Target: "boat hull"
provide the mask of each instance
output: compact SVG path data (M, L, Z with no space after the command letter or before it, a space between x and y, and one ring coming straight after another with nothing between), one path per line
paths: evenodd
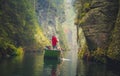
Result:
M57 50L45 50L44 57L44 59L60 59L61 55L61 51Z

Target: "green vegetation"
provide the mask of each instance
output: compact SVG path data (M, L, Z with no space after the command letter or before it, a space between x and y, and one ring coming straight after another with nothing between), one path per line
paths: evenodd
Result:
M8 56L6 57L19 55L23 54L23 50L22 47L20 47L16 48L13 44L6 43L8 42L0 41L3 43L1 44L0 42L0 55L5 57Z
M7 54L11 55L21 53L23 52L19 52L23 49L22 48L26 50L31 50L35 49L35 50L43 48L45 45L49 43L49 41L44 36L39 26L36 15L35 8L35 2L36 0L32 1L34 0L6 0L8 1L4 0L0 0L0 55ZM40 45L44 44L43 45L43 46ZM39 38L38 36L39 34Z
M106 60L106 54L105 50L101 49L102 48L97 48L97 50L96 51L92 51L91 54L91 55L93 59L94 60L98 62L104 63L108 62Z
M90 7L90 3L86 2L86 4L85 2L83 6L84 8L85 9L89 9Z
M79 28L78 34L78 38L79 48L80 46L78 55L80 58L84 58L82 57L88 52L88 48L84 34L82 28ZM80 39L81 39L81 40L80 41Z

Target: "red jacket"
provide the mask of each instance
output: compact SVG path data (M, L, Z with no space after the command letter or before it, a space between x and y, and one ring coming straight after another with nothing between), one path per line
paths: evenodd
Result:
M56 46L58 41L56 37L54 36L52 36L52 46Z

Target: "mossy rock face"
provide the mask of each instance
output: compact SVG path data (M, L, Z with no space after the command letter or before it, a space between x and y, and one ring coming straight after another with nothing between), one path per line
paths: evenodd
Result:
M21 47L16 48L14 45L9 45L7 49L7 54L11 56L13 56L22 55L23 53L23 48Z
M92 60L103 63L107 63L106 56L106 50L99 48L98 47L96 51L93 51L91 52Z
M117 21L116 21L115 27L113 31L112 36L111 36L111 43L110 43L109 49L107 53L109 58L109 57L114 60L120 61L120 34L119 33L120 33L120 8L119 8L119 13L118 13ZM120 2L119 2L120 5ZM120 7L120 6L119 7Z
M6 50L8 55L12 56L16 55L17 48L13 45L8 44Z
M103 4L100 6L96 6L96 8L94 4L91 5L91 7L95 7L93 10L93 8L87 13L86 14L81 20L82 20L82 24L81 25L85 34L87 41L88 41L90 41L88 42L87 42L88 44L88 47L92 47L90 46L89 45L95 45L95 48L91 49L88 50L94 50L96 48L97 50L97 47L104 48L104 49L108 48L109 44L108 46L109 43L110 33L112 30L114 26L113 23L114 25L117 15L117 10L118 10L116 5L119 5L115 2L116 3L107 2L109 1L105 1L103 2L98 3L100 2L97 3L99 4ZM111 7L115 7L113 8L110 9L112 10L107 9ZM94 44L89 43L89 42L91 42ZM111 13L109 13L110 11ZM112 15L110 14L112 13ZM96 2L95 3L96 5Z
M2 56L1 51L0 53L0 59Z
M114 26L115 26L114 23L115 23L118 12L118 0L115 1L97 0L88 1L84 0L86 1L80 0L79 1L77 0L76 1L80 2L77 8L76 8L78 11L78 15L76 15L81 17L76 18L79 19L75 21L79 23L75 23L79 25L78 29L79 28L82 28L88 45L89 50L95 50L99 47L105 49L107 49L109 45L110 41L109 43L110 36ZM89 8L89 11L86 11L83 9L88 8ZM80 16L81 14L82 16ZM77 4L76 5L77 7ZM82 6L79 6L80 5Z
M0 39L0 56L3 57L7 57L19 55L23 54L23 49L20 47L16 47L14 44L10 43L11 42L4 39Z
M25 50L29 50L28 48L32 48L30 50L33 49L31 50L36 50L40 48L41 49L48 44L49 44L49 43L48 39L44 36L43 32L38 22L36 15L35 6L35 2L36 4L37 0L34 0L34 3L33 0L11 0L13 1L9 0L5 1L6 0L0 0L0 46L2 50L3 48L4 53L8 53L7 52L11 55L13 52L14 51L18 49L16 49L12 46L13 44L16 47L20 47L20 45L23 49L23 46ZM3 43L7 43L12 44L12 45L3 45ZM10 51L5 51L7 49Z
M95 50L99 47L105 49L107 49L109 46L109 42L110 44L109 40L111 35L111 33L113 29L118 12L118 0L116 1L111 1L101 0L103 1L97 0L87 0L89 1L83 0L85 1L81 0L75 0L77 1L76 7L75 7L77 10L78 11L77 16L80 16L76 18L76 22L74 23L78 24L79 27L77 28L82 28L87 42L89 50ZM89 7L89 10L87 11L85 11L86 7L88 9ZM77 4L78 4L80 5L77 6ZM79 39L81 39L80 37Z
M79 32L79 28L82 28L86 41L86 43L90 52L92 52L91 54L94 58L94 59L98 60L102 62L106 62L106 56L110 58L115 60L119 60L120 62L120 37L119 33L120 27L119 28L120 22L120 11L118 16L118 12L120 5L120 0L91 0L93 1L87 0L75 0L77 1L75 5L75 7L77 11L77 16L75 24L77 25L78 30ZM81 40L80 35L82 35L78 33L78 42L79 44ZM86 11L85 10L86 8L90 10ZM117 18L117 22L116 20ZM82 51L84 51L83 49ZM83 54L85 53L81 53ZM83 56L85 55L81 55ZM81 44L80 45L81 47Z

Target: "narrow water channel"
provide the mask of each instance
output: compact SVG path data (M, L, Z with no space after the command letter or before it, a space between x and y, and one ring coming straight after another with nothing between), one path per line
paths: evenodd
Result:
M54 60L44 60L44 54L42 53L27 53L22 57L18 57L6 59L1 60L0 63L0 76L75 76L76 74L77 60L77 56L75 51L68 51L63 54L64 58L61 58L63 59L59 62Z
M6 59L0 61L0 76L120 76L119 70L117 71L114 69L111 70L106 68L106 65L90 62L86 62L82 60L77 61L77 54L76 56L77 52L74 50L70 50L72 51L68 51L64 53L64 57L61 62L59 62L52 60L44 60L43 55L44 57L43 53L27 53L22 57L18 57ZM79 65L76 64L78 63Z

